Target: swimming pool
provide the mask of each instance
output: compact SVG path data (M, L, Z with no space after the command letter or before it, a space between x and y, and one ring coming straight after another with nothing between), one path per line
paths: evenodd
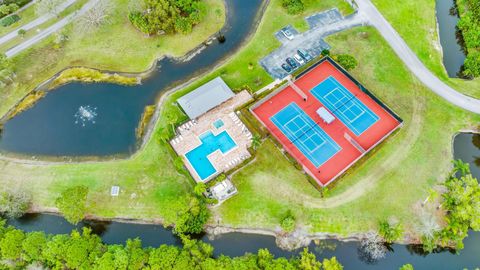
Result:
M216 120L214 123L213 121L213 126L217 129L222 128L220 127L224 126L224 122L220 119Z
M199 138L202 144L185 154L185 156L188 160L202 181L208 178L217 172L216 168L213 165L208 158L209 155L218 150L219 150L224 154L236 147L236 143L234 141L226 131L224 131L215 136L211 130L199 136Z

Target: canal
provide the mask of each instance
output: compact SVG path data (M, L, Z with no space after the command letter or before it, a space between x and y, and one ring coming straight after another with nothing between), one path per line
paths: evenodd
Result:
M380 260L373 264L366 261L359 253L359 242L345 242L334 240L321 241L319 245L313 243L308 247L320 258L328 258L334 256L344 265L346 270L396 269L407 263L411 263L416 270L445 269L473 269L480 266L480 232L471 232L464 242L465 248L458 253L445 250L429 254L424 254L419 246L411 245L402 245L398 244L392 245L385 258ZM158 225L148 225L113 222L104 222L90 221L82 223L76 227L68 223L61 217L53 215L39 214L30 214L21 219L10 221L8 223L26 231L43 231L50 234L68 233L73 229L88 226L93 228L94 232L100 235L105 243L112 244L122 244L129 238L139 237L145 246L152 246L156 247L162 244L181 246L181 242L170 230ZM275 243L275 237L260 235L236 233L229 233L212 240L205 236L201 237L202 240L214 246L216 256L222 254L230 256L240 256L247 252L255 253L261 248L267 248L276 256L290 257L299 253L301 249L290 251L281 250ZM480 178L480 134L461 133L454 138L454 159L461 159L470 164L471 170L475 177Z

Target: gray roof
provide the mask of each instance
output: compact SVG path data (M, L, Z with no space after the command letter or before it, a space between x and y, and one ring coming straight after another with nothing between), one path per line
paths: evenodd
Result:
M235 95L232 91L220 77L214 79L178 99L177 103L178 102L190 119L194 119L229 99Z

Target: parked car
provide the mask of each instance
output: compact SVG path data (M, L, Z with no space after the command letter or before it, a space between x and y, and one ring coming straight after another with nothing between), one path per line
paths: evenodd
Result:
M305 60L298 54L295 54L294 57L295 60L301 65L305 64Z
M289 73L293 70L292 69L288 64L284 63L280 66L287 72Z
M288 29L287 28L283 28L281 31L281 32L287 39L292 40L294 37L293 33Z
M289 57L287 59L286 57L286 62L294 69L298 67L298 64L297 63L293 58Z
M298 49L297 52L303 59L307 62L313 59L313 57L306 51L302 49Z

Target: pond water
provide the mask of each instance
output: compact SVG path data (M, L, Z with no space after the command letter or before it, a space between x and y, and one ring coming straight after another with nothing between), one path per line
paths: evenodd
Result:
M454 5L454 0L436 0L436 13L439 31L440 42L442 47L443 53L443 62L449 76L450 77L457 77L457 74L460 70L463 64L465 59L465 55L462 49L457 40L457 35L456 26L459 19L457 15L451 15L450 10Z
M411 263L416 270L445 269L473 269L480 266L480 232L470 232L469 237L464 240L465 248L458 254L445 250L437 253L423 254L418 246L393 244L385 258L373 264L365 262L358 252L359 242L344 242L333 240L321 241L320 245L311 244L309 248L321 259L336 256L347 270L397 269L404 264ZM145 246L158 246L162 244L181 245L180 240L172 234L170 230L158 225L146 225L111 222L88 221L76 227L87 226L92 227L94 231L102 237L103 241L109 244L118 244L123 243L129 238L139 237ZM255 253L261 248L267 248L277 256L290 257L299 253L301 249L293 251L282 250L276 246L274 237L261 235L234 233L229 233L212 240L204 236L199 238L215 246L215 255L225 254L231 256L240 256L247 252ZM27 231L42 231L53 234L68 233L75 228L61 217L52 215L40 214L31 214L21 219L8 221L10 224ZM454 140L454 152L455 158L470 163L475 177L480 178L480 165L476 161L480 155L480 135L466 134L458 134Z
M102 156L118 154L128 155L134 152L138 146L135 130L139 122L145 106L155 103L160 94L172 86L210 69L217 63L235 52L247 38L250 32L254 30L257 16L262 6L262 0L227 0L227 16L226 25L222 28L221 33L226 38L221 42L215 41L192 59L186 62L178 62L169 58L165 58L157 63L157 68L149 78L144 80L141 85L131 86L125 86L103 83L94 84L72 83L60 87L50 92L32 108L16 116L5 124L0 137L0 151L11 152L30 155L73 156Z

